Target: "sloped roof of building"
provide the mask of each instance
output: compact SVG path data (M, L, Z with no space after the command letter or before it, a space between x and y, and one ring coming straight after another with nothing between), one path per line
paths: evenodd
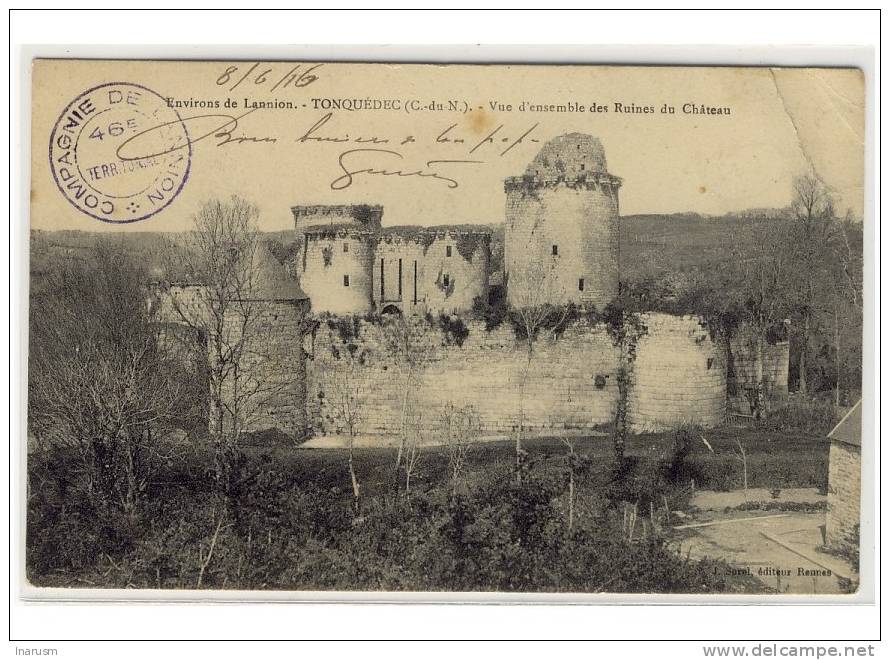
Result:
M251 294L252 299L263 300L301 300L309 298L299 285L296 279L288 273L286 267L277 260L270 250L265 241L259 240L257 246L254 261L256 272Z
M256 300L303 300L308 298L299 285L298 281L276 257L271 250L267 240L261 239L257 241L253 265L256 270L250 297ZM200 273L193 272L187 267L193 261L185 258L179 259L172 258L161 261L157 258L149 270L152 282L174 284L180 286L201 286L207 284ZM187 245L181 244L168 249L184 251L189 249Z
M861 399L847 413L829 433L827 437L831 440L854 446L861 446L862 423L861 410Z

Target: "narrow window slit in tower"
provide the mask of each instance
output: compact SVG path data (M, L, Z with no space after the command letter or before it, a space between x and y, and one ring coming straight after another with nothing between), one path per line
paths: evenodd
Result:
M349 287L349 275L344 275L343 278L343 286L345 287Z
M579 291L584 291L584 278L580 278L578 281L578 287Z
M552 255L554 256L558 256L558 245L552 245Z

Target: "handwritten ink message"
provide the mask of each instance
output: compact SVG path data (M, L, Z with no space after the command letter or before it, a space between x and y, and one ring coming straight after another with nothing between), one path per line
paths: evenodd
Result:
M680 104L633 99L487 100L481 103L459 98L401 98L393 96L348 96L324 95L331 70L320 64L283 64L257 62L229 64L217 71L213 83L227 94L238 92L241 97L207 98L167 98L168 106L178 111L210 110L180 117L189 137L157 149L157 136L174 122L133 129L116 151L121 161L151 159L200 144L200 149L251 149L253 158L257 149L331 147L330 161L319 165L332 171L328 186L333 190L345 190L364 177L381 177L396 180L410 177L455 189L471 169L507 156L523 144L540 142L540 119L549 115L592 114L627 117L643 121L651 117L707 119L732 117L732 107L695 101ZM365 122L370 113L448 115L441 121L391 121L385 132L367 127L380 122ZM262 118L267 111L293 111L293 116L270 123Z

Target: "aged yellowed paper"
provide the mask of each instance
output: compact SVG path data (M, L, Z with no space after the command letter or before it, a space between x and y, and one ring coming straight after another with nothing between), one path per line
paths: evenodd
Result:
M33 63L27 547L27 575L33 586L322 591L841 594L857 589L860 515L864 184L864 83L855 69L265 62L38 60Z

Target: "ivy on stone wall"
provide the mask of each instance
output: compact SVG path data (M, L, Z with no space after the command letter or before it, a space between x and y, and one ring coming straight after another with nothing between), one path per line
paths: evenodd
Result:
M642 321L640 314L635 311L629 311L617 305L610 303L599 316L599 320L604 323L614 345L622 350L622 354L626 359L627 363L632 364L636 357L636 351L638 340L648 332L648 328Z
M380 237L380 241L390 244L399 240L411 242L418 244L423 248L423 254L426 255L428 249L436 239L436 234L430 231L430 228L411 225L401 225L399 226L386 228Z
M328 328L337 332L338 337L343 344L353 342L361 338L361 330L362 318L354 315L324 315L321 320L326 323Z
M437 325L439 329L443 334L446 345L453 345L462 346L470 332L462 318L456 315L441 314L438 318Z
M617 472L622 475L626 467L625 452L627 432L627 418L629 395L639 340L649 331L642 320L638 311L625 309L618 300L607 305L601 316L614 345L620 350L619 364L616 374L616 383L618 388L613 435L613 445L615 453Z
M370 313L362 315L335 315L326 313L318 317L318 323L324 323L330 330L335 332L341 347L345 347L352 353L359 343L363 340L362 329L365 324L382 328L399 317ZM440 314L436 316L428 312L417 320L424 321L429 328L441 332L443 336L443 343L448 346L461 346L469 335L470 331L464 320L458 315ZM339 350L338 354L334 355L335 359L340 359Z
M726 291L717 289L707 284L685 288L679 295L650 279L646 279L629 285L624 284L617 300L624 309L640 312L659 312L676 316L684 316L688 315L700 317L707 328L712 340L723 339L728 340L734 337L746 318L750 317L754 301L734 300L726 295ZM783 323L767 329L766 341L771 345L788 340L788 329Z
M583 189L588 190L596 190L599 186L605 191L611 193L614 187L620 184L620 180L607 174L584 172L580 176L568 178L563 174L550 178L545 179L534 175L525 175L507 180L506 191L520 191L524 197L540 200L540 191L546 188L561 185L573 190Z
M471 261L473 256L481 243L485 240L485 235L476 233L457 233L454 235L455 245L458 252L465 261Z
M472 225L461 225L425 227L409 225L385 228L380 240L386 243L392 243L397 239L413 242L421 246L425 256L435 241L449 237L453 239L458 252L464 260L470 261L480 245L490 240L490 234L482 231Z
M359 204L351 207L352 218L358 223L364 226L370 224L376 217L377 213L377 209L367 204Z
M615 421L615 427L613 433L613 445L619 470L623 467L627 432L627 418L630 382L630 376L628 367L622 362L618 368L616 374L616 382L618 389L618 396L616 404Z
M485 322L485 331L490 332L500 326L507 318L510 311L503 293L501 295L490 302L481 296L474 297L472 309L470 314L471 318Z
M440 270L435 281L435 285L439 290L443 292L446 299L450 297L453 293L455 288L455 278L450 277L446 285L444 273Z

